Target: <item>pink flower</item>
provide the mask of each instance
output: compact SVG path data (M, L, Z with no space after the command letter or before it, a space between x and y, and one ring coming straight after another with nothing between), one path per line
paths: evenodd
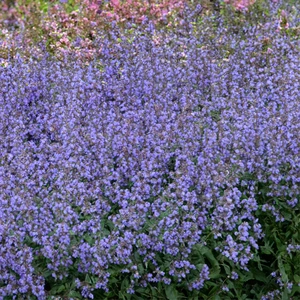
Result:
M119 0L111 0L112 7L113 5L114 7L115 8L119 8L120 6Z

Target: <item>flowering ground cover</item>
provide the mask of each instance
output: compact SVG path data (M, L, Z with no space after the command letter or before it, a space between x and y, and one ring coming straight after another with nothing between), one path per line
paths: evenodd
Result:
M205 11L206 1L199 5L191 1L166 22L149 10L146 19L134 21L138 14L120 1L100 4L118 14L115 20L108 19L101 25L95 21L100 2L83 1L77 12L77 1L39 1L39 9L30 1L8 1L1 39L3 53L0 72L0 299L300 299L300 101L299 4L276 1L250 1L247 9L215 1L215 11ZM43 21L40 36L26 23L35 18L23 19L23 30L12 28L9 22L20 7L29 8L28 15ZM57 10L58 21L50 24L48 10ZM135 17L119 22L124 11ZM61 33L66 42L55 40ZM181 1L171 1L170 5L176 6ZM160 7L169 6L163 0ZM92 25L94 33L89 37L90 29Z

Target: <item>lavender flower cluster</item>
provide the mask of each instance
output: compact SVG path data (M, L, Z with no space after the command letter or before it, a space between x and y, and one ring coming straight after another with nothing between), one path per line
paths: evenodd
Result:
M107 289L112 265L124 266L122 272L132 274L130 293L136 287L155 282L185 281L193 271L199 275L189 283L189 289L200 289L209 278L209 265L196 266L190 262L190 255L194 245L205 243L204 232L210 228L218 244L218 250L239 267L246 269L264 234L255 214L258 207L254 180L241 179L243 174L253 174L261 182L270 182L273 191L268 195L285 198L288 206L294 207L299 199L300 157L299 44L287 37L263 28L250 28L241 35L228 35L225 28L220 27L209 40L205 33L191 31L187 34L178 32L166 35L150 27L150 34L136 34L134 40L121 36L118 43L102 40L102 57L87 67L71 61L60 62L46 56L42 61L17 59L0 68L0 214L0 296L30 294L44 300L46 296L45 279L36 267L36 260L43 258L53 278L61 279L67 277L69 268L75 267L79 273L96 275L97 281L89 290L80 280L76 280L77 287L81 287L85 297L92 297L92 289ZM271 209L275 217L282 218L274 203L267 203L265 209ZM268 52L265 48L265 40L272 37ZM163 256L169 259L167 265L158 258ZM142 259L141 266L137 266L137 256Z

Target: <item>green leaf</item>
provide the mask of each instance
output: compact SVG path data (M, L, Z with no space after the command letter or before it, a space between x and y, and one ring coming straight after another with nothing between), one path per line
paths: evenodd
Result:
M53 271L48 269L47 268L44 272L43 270L43 274L44 278L46 278L50 277L52 281L53 277L52 276Z
M84 239L87 243L91 245L92 243L93 245L94 240L91 235L84 235Z
M257 259L258 269L261 271L263 271L263 269L260 261L260 257L258 255Z
M277 238L276 234L274 234L274 238L276 242L277 247L280 252L284 252L286 248L286 245L283 244L280 239Z
M110 283L117 283L120 281L115 277L111 277L113 278L110 278L109 282L110 280Z
M121 286L121 290L125 290L126 291L128 289L129 285L129 280L128 279L124 279L122 282Z
M106 298L104 299L108 299L113 298L115 299L116 295L115 293L111 291L111 292L106 293ZM100 298L96 298L94 299L98 299ZM101 295L102 297L102 294Z
M86 282L90 284L92 283L91 280L90 276L87 274L86 273L85 280Z
M283 291L282 296L283 297L280 299L285 300L289 299L288 292L287 288L286 287Z
M252 270L252 271L254 278L255 279L264 283L267 283L268 281L267 277L266 277L265 273L257 269L256 269Z
M294 285L292 291L291 296L294 296L296 293L296 295L300 294L300 286L296 285Z
M278 257L278 265L282 278L282 279L285 284L288 280L288 277L285 271L284 265L280 254Z
M152 295L150 296L154 297L157 297L157 288L156 288L152 286L150 286L151 291Z
M250 280L254 279L252 272L248 271L250 272L247 272L245 276L241 277L241 282L246 282Z
M216 267L218 268L213 268L210 270L209 277L211 279L216 279L221 277L220 272L221 271L220 267Z
M296 283L300 283L300 276L296 274L294 275L294 279Z
M138 272L142 274L144 273L144 267L142 263L141 263L139 264L138 265Z
M178 298L178 293L176 289L176 286L172 284L167 286L166 287L165 291L167 298L167 299L172 300L177 300Z
M214 256L211 250L207 247L202 247L201 250L202 255L208 259L211 264L213 268L220 269L220 267L218 261Z
M131 294L125 294L125 298L128 300L131 300L132 296Z
M59 294L66 290L65 286L63 285L58 285L60 286L55 286L51 289L51 293L55 294Z
M201 271L204 265L205 264L198 264L196 265L195 265L197 269L197 270Z
M292 219L292 214L289 213L285 211L281 211L281 213L285 219L287 221L291 221Z
M211 281L207 281L206 284L207 287L212 287L210 288L209 289L209 295L208 293L209 299L211 299L211 297L215 296L216 293L219 292L220 288L219 284L217 284Z
M227 275L231 275L231 272L230 267L224 264L223 266Z
M266 242L265 245L260 247L261 250L263 254L267 254L268 255L273 253L274 254L271 247L270 246L268 242Z
M80 293L76 291L70 291L69 295L68 293L69 298L77 299L81 299L82 297Z
M141 287L136 289L135 288L135 292L141 294L145 294L146 290L145 288Z

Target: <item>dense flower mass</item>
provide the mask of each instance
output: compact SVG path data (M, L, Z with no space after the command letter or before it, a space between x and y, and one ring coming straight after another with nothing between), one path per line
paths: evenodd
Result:
M281 214L279 202L292 211L299 208L300 158L299 41L275 31L273 27L246 27L228 36L225 26L215 29L212 35L188 25L183 30L165 34L150 23L146 31L135 30L131 37L123 35L116 29L110 33L110 39L102 38L97 41L102 52L87 66L66 57L63 62L45 54L42 60L16 58L0 66L0 214L0 297L15 295L33 295L40 299L46 299L49 278L63 281L73 269L79 274L89 274L93 279L88 283L84 276L71 279L85 298L92 298L94 290L101 289L107 291L111 276L131 275L126 292L134 293L137 288L158 283L169 285L173 282L184 283L189 290L201 290L215 269L213 263L195 263L192 259L195 246L205 250L207 236L212 235L216 243L215 250L239 269L247 271L264 233L256 211L270 212L276 221L284 223L286 216ZM269 188L264 205L258 203L258 182L266 184ZM287 241L289 254L299 252L297 241ZM236 281L240 276L232 268L228 276ZM230 289L224 284L223 292Z

